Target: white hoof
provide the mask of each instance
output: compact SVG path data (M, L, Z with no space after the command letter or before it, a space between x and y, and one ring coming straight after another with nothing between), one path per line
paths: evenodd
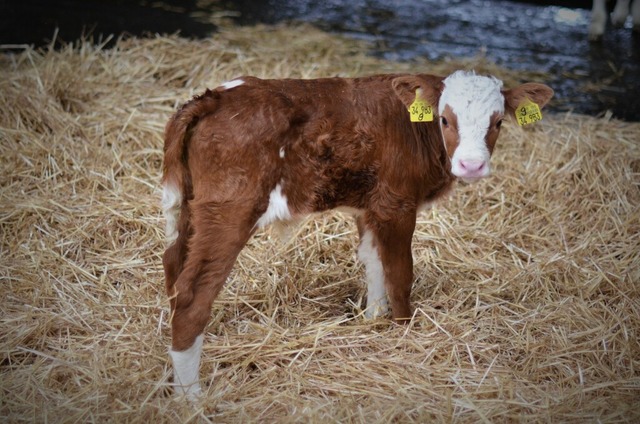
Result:
M174 385L175 394L177 399L186 398L190 402L194 403L200 401L203 397L203 392L198 382L189 386Z
M381 317L387 314L389 311L386 298L384 298L370 305L368 305L364 312L365 319L373 319Z

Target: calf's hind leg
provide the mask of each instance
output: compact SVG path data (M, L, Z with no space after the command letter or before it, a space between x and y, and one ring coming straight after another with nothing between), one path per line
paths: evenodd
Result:
M178 392L194 399L201 391L198 381L200 359L203 340L203 332L210 316L212 303L219 293L233 266L239 253L251 235L252 226L249 221L250 211L244 210L237 204L215 204L210 201L190 204L193 233L188 244L188 253L182 270L173 286L173 293L169 293L172 307L172 347L170 353L174 369L174 382Z

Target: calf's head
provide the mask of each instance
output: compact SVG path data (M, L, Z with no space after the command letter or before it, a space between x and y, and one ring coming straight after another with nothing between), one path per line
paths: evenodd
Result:
M554 91L544 84L526 83L512 89L505 90L501 81L493 77L481 76L472 72L458 71L445 78L429 75L416 75L399 77L393 80L393 88L404 104L408 107L418 98L431 105L437 115L446 150L450 160L452 174L469 182L490 175L490 159L498 137L504 117L509 116L515 117L516 110L523 102L530 101L542 108L552 97Z

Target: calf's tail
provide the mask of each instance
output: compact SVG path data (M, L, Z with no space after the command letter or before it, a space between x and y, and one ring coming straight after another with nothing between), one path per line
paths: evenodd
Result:
M187 166L188 154L187 147L192 130L199 120L214 111L217 105L218 93L208 90L204 94L195 97L180 108L172 117L166 125L164 139L164 157L162 182L163 190L161 205L166 222L166 230L165 234L167 241L171 244L183 233L188 231L188 209L183 207L184 202L192 196L192 190L191 177ZM186 238L188 234L183 234Z

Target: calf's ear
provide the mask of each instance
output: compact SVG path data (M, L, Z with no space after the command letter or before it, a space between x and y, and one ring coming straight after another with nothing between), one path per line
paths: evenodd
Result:
M417 91L419 97L424 100L429 104L437 111L438 102L443 88L442 82L445 78L437 76L424 74L409 75L398 77L392 80L392 86L396 94L408 109L415 100Z
M542 109L549 101L553 97L554 91L546 85L538 83L526 83L512 89L502 91L505 101L505 109L508 115L513 118L515 117L515 111L524 100L528 99L537 104Z

